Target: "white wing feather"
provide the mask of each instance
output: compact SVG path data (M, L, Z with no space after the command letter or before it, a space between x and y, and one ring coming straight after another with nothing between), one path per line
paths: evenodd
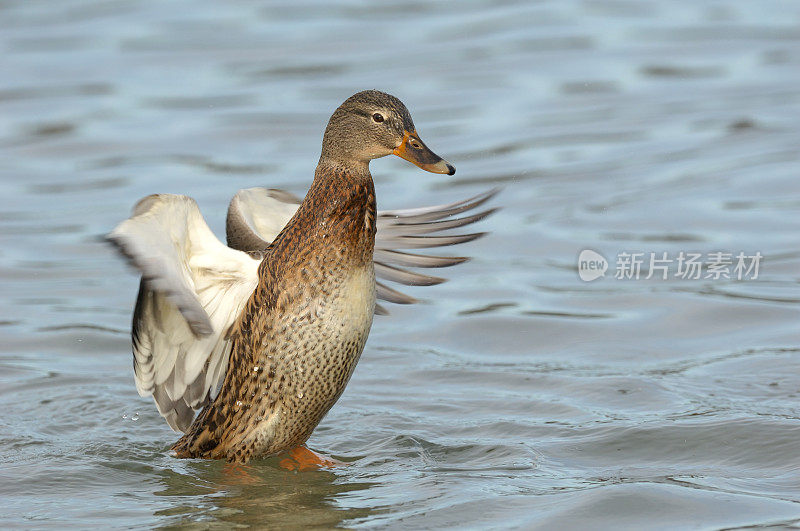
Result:
M133 322L134 367L137 389L142 396L152 395L162 415L174 430L186 431L194 418L195 411L207 403L217 390L227 369L230 345L224 337L257 285L257 270L260 257L297 210L300 200L288 192L263 188L250 188L238 192L229 205L227 220L227 246L223 245L208 228L194 200L180 195L155 195L144 198L135 206L133 215L110 234L109 238L143 274ZM497 193L496 188L463 201L429 207L378 212L374 259L377 278L406 285L435 285L446 279L412 271L407 268L434 268L451 266L466 261L466 257L447 257L417 254L398 250L447 246L474 240L485 233L450 235L441 232L475 223L497 210L485 210L468 216L456 217L485 203ZM407 304L417 300L377 281L377 296L388 302ZM382 306L376 306L376 313L388 314Z
M478 208L498 193L499 189L494 189L465 200L453 203L419 208L384 211L378 211L374 259L376 277L381 280L416 286L436 285L447 279L411 271L409 267L429 268L450 266L467 261L466 257L446 257L417 254L399 251L399 249L414 249L447 246L472 241L486 233L451 235L442 232L474 223L493 213L497 209L489 209L468 216L456 217L460 214ZM294 214L300 202L299 198L280 190L261 188L250 188L239 191L231 202L228 213L228 246L247 252L259 252L274 238ZM406 304L417 302L415 298L402 293L381 282L377 282L377 297L388 302ZM389 313L379 305L375 312L382 314Z
M143 274L133 322L134 371L137 389L142 396L153 395L159 410L174 430L186 431L193 420L195 410L203 406L215 392L227 366L229 346L224 336L257 285L258 260L245 253L229 248L217 239L204 221L194 200L185 196L164 194L146 197L137 204L131 217L119 225L108 237Z

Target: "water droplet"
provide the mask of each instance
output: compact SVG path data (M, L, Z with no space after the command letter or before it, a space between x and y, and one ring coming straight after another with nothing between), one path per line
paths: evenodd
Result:
M235 404L237 407L241 407L242 403L241 401L237 400Z
M128 418L128 414L127 413L122 415L122 419L126 419Z
M253 369L254 372L258 372L260 369L261 368L257 366L256 365Z
M139 417L139 413L137 412L135 412L131 418L132 421L138 421Z
M297 394L297 397L301 399L302 399L304 395L303 391L299 391Z
M257 416L256 419L257 422L259 422L263 420L264 419L260 416Z

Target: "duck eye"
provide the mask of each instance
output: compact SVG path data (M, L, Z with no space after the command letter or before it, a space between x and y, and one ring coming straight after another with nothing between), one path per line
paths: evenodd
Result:
M382 114L378 113L374 113L372 116L373 120L378 123L380 123L384 121L384 118Z

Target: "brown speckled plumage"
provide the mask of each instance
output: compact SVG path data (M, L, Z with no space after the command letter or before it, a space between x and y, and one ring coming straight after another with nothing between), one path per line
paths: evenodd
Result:
M169 426L186 434L172 447L178 457L220 458L240 462L289 450L288 468L333 464L301 447L342 393L366 344L374 314L388 313L376 300L407 305L417 300L387 285L430 286L446 280L412 269L449 267L467 260L463 257L436 256L404 251L461 244L479 238L484 233L454 234L448 231L477 222L492 213L494 209L458 217L490 200L496 189L452 204L376 212L374 185L369 170L369 161L392 153L432 173L453 174L456 169L427 148L418 135L407 109L397 98L377 91L364 91L350 97L332 114L323 138L321 155L312 185L303 201L283 191L254 188L240 190L229 205L226 229L228 245L223 244L208 227L194 199L183 195L157 194L139 200L132 214L108 235L108 239L141 273L140 291L133 317L132 340L134 379L140 396L151 396Z
M411 285L432 285L444 279L404 270L403 266L442 267L459 263L465 258L425 256L397 251L459 243L475 239L481 234L429 235L477 221L492 211L456 219L444 219L482 204L492 193L448 205L377 213L374 187L368 164L373 159L394 154L430 172L453 175L455 168L428 149L419 137L407 108L397 98L375 90L354 94L335 110L326 128L319 162L311 187L298 208L297 201L255 189L239 191L228 212L228 248L208 228L194 200L185 196L161 194L142 199L132 215L108 236L143 274L132 330L135 380L140 394L153 396L160 412L174 429L186 432L172 447L178 457L218 458L241 462L301 446L344 391L364 348L376 309L376 297L399 304L416 300L381 283L375 278ZM286 217L262 215L257 208L269 203ZM192 422L195 410L203 409Z
M269 248L259 268L259 284L230 334L232 341L229 369L218 397L202 411L187 434L172 447L180 457L224 458L243 463L254 456L273 454L302 444L343 392L363 349L371 325L375 299L372 256L375 236L375 199L373 182L368 171L359 175L320 164L314 182L297 213Z

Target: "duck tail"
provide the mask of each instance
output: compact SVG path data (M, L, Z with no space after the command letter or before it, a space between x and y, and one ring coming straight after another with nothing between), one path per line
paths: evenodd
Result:
M207 410L203 410L191 427L187 433L174 443L171 449L177 458L218 458L215 451L219 446L220 442L214 435L214 430L204 422Z

